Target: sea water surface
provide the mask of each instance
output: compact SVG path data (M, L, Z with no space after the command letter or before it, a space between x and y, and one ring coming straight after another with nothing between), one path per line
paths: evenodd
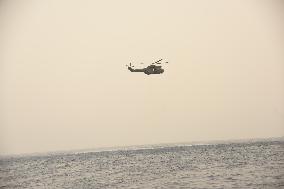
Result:
M284 140L278 141L262 141L199 145L164 145L140 148L120 149L106 151L88 152L81 152L26 156L0 157L0 188L80 188L167 188L284 188Z

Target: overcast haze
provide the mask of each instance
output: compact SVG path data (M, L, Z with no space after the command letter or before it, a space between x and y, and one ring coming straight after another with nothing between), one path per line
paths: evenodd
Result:
M212 140L273 137L284 136L284 3L279 0L253 1L203 0L165 1L150 0L136 1L131 0L109 1L15 1L1 0L0 5L0 72L1 76L0 95L0 154L13 154L116 146ZM125 65L131 62L138 65L142 62L148 64L161 58L169 62L163 75L147 75L140 73L130 73Z

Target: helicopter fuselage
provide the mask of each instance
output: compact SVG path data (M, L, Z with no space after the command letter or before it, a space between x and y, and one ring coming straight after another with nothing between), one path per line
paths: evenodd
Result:
M133 69L132 67L128 66L128 69L132 72L143 72L148 75L153 74L162 74L164 71L164 69L162 69L162 66L151 65L145 68L139 69Z

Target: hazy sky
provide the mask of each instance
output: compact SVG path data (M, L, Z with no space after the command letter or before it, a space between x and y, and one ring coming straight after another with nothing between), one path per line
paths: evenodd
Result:
M61 1L1 0L0 6L0 154L25 153L131 145L214 140L284 136L284 3L279 0L214 0L141 0ZM138 64L141 62L150 63L161 58L169 62L163 75L148 75L141 73L132 73L127 70L125 65L131 62Z

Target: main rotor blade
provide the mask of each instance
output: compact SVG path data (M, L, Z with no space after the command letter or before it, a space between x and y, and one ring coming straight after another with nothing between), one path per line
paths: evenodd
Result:
M151 64L154 64L159 62L164 59L161 59L153 63Z

